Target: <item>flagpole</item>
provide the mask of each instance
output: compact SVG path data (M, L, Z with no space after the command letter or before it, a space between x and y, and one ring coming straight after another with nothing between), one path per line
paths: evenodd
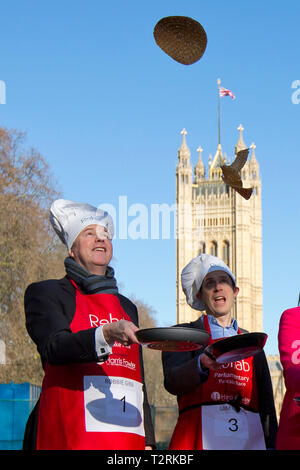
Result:
M220 145L220 88L221 80L219 79L217 79L218 91L218 145Z

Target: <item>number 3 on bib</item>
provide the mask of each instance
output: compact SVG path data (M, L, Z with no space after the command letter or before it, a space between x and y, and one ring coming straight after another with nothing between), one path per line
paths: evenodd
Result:
M233 432L234 432L238 431L239 427L238 429L238 422L236 418L231 418L227 421L230 423L234 423L230 425L229 430Z

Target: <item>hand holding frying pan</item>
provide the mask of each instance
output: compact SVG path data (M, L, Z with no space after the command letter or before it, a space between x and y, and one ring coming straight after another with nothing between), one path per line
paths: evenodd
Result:
M134 343L138 343L135 333L138 329L136 325L133 322L122 319L122 320L115 322L105 324L102 329L104 338L109 345L116 341L126 346Z
M216 370L220 368L222 364L218 363L215 358L208 353L207 352L205 348L201 355L200 356L200 363L202 370L202 371L209 370Z

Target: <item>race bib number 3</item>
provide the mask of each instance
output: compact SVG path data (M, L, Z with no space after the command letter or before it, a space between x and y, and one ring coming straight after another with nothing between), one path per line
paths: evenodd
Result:
M133 433L144 436L143 415L143 399L142 384L134 380L121 377L95 376L84 376L84 391L85 423L87 432L124 432Z
M202 433L203 449L212 450L231 450L253 449L262 450L266 448L259 415L255 413L242 409L238 412L229 404L224 404L220 405L202 406Z
M216 436L225 437L231 437L235 436L239 439L248 439L248 432L247 419L244 411L242 408L238 413L229 405L219 405L219 413L214 413L213 423L214 425L214 432Z

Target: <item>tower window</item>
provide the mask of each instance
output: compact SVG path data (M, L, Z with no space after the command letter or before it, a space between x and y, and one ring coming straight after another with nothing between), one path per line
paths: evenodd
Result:
M206 247L205 242L201 242L200 244L199 253L197 254L201 255L199 254L204 254L206 250Z
M211 244L210 250L210 254L213 256L217 256L217 244L214 240Z
M223 261L228 265L229 265L229 254L230 256L229 247L229 243L228 241L224 241L223 243L222 254Z

